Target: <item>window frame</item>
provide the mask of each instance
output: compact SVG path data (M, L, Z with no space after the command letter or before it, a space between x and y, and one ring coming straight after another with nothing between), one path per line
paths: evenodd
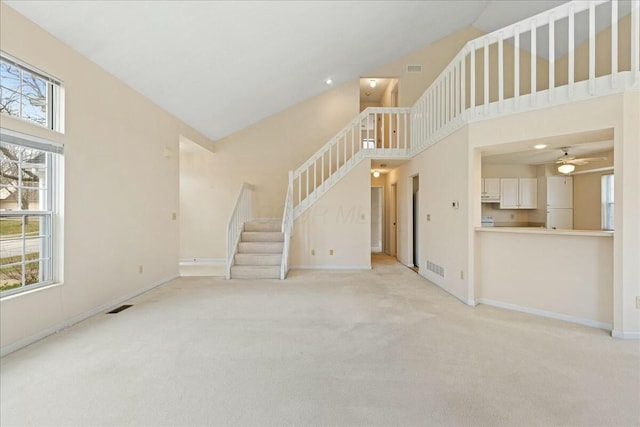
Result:
M605 231L614 231L615 227L614 217L615 215L615 202L614 198L615 188L615 174L603 174L601 177L601 229Z
M44 167L45 187L39 185L38 190L44 192L44 196L39 195L39 205L37 210L0 210L0 218L22 218L21 233L19 237L6 238L2 241L22 241L22 246L20 250L20 261L4 264L4 268L20 265L21 271L21 281L20 286L0 292L0 299L30 291L57 283L62 283L62 226L63 168L63 146L57 143L6 129L0 127L0 143L42 151L44 155ZM27 265L35 263L39 263L39 281L28 285L25 280ZM41 240L37 259L28 259L26 243L30 240ZM26 216L41 221L37 235L27 235L25 224ZM18 186L29 189L36 188L23 186L21 180L22 174L19 164L18 173ZM18 188L19 198L22 190ZM25 162L21 159L15 162Z
M20 88L19 92L6 86L2 88L15 93L19 96L19 105L20 115L14 115L4 112L0 113L18 120L40 127L52 130L59 133L64 133L64 88L60 80L54 77L16 59L0 50L0 61L14 67L20 69ZM46 100L47 104L46 121L44 125L23 116L23 98L31 98L22 88L22 78L24 71L40 79L46 83Z

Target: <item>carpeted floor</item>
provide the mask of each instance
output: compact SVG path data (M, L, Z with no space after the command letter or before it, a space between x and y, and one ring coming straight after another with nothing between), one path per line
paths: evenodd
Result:
M356 426L419 426L434 425L523 426L580 425L621 426L640 425L640 342L613 339L604 331L485 306L470 308L386 256L376 256L372 272L293 271L287 281L227 281L217 278L181 278L130 301L134 306L117 314L100 315L3 358L0 367L0 425L25 425L87 426L91 425Z

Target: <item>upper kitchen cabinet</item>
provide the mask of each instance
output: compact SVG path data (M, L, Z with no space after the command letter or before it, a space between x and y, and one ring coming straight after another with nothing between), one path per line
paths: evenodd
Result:
M500 178L481 178L481 184L482 188L481 201L485 203L496 203L500 201Z
M537 209L537 178L502 178L500 181L500 209Z

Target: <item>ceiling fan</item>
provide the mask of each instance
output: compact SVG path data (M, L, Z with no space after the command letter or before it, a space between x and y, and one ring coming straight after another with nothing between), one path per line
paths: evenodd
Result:
M578 158L569 155L569 147L560 147L564 154L558 158L555 162L555 164L559 164L558 169L559 172L566 174L570 173L574 171L576 165L584 165L590 162L595 161L602 161L608 159L605 157L598 157Z

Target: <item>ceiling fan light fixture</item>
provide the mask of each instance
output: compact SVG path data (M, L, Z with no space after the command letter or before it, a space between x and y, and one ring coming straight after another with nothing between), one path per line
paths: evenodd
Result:
M558 172L565 174L568 174L574 171L575 170L575 166L572 164L563 164L558 167Z

